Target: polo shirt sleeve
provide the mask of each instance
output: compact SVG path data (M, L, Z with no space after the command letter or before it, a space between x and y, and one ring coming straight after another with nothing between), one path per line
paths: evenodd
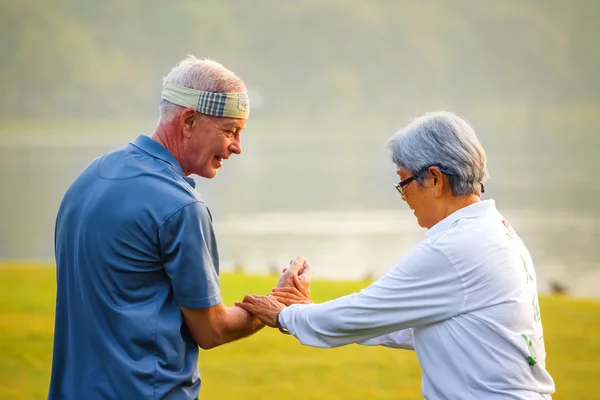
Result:
M210 214L205 204L201 202L194 202L183 207L170 216L160 227L158 231L162 261L166 272L171 281L175 299L180 306L193 309L208 308L217 305L221 302L218 268L218 256L215 237Z
M394 332L446 320L462 313L464 306L465 294L461 278L455 267L444 254L424 240L409 252L392 270L368 287L357 293L319 304L293 305L281 311L279 318L280 324L287 329L303 344L318 347L334 347L352 343L357 343Z

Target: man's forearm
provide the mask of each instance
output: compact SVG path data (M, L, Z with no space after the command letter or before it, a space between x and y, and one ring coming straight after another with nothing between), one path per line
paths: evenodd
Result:
M237 307L227 307L222 303L217 305L207 309L189 309L182 307L182 311L187 325L197 345L203 349L207 350L238 339L248 336L265 326L256 318L251 314L244 310Z
M238 307L233 306L229 307L225 307L226 315L221 332L219 345L231 342L248 336L256 332L264 327L264 324L250 313Z

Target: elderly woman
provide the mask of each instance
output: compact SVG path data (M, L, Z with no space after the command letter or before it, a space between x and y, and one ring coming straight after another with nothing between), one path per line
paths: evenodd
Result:
M354 343L385 346L415 350L423 370L422 387L426 399L549 399L554 390L554 382L545 367L545 353L534 266L527 248L508 222L498 211L493 200L482 201L483 184L488 176L485 152L469 124L451 112L435 112L419 118L394 135L387 144L401 181L395 186L414 213L420 226L428 229L425 239L418 244L384 276L362 291L320 304L313 304L296 277L297 288L278 289L268 296L248 296L238 305L254 314L268 325L290 333L305 345L327 348Z

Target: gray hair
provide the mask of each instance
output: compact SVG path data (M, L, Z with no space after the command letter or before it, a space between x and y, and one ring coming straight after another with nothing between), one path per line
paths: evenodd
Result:
M162 80L163 87L167 84L172 84L184 86L189 88L203 91L219 93L236 92L247 92L247 89L242 79L219 63L213 60L206 58L198 59L191 55L189 55L179 62ZM169 120L185 108L161 99L159 107L161 118Z
M411 173L421 175L418 181L420 185L428 167L437 166L452 173L447 175L453 196L464 196L472 194L480 194L484 183L489 177L486 165L486 154L473 129L465 120L450 112L430 112L416 119L391 137L386 146L391 152L392 161L399 167L408 169Z

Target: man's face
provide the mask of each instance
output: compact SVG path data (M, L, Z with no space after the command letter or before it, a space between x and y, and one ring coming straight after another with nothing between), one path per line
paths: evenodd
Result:
M217 175L217 171L232 154L241 154L242 150L241 139L241 131L246 127L246 120L221 117L217 117L198 115L191 135L185 147L185 156L187 169L186 174L193 173L206 178L212 178Z

